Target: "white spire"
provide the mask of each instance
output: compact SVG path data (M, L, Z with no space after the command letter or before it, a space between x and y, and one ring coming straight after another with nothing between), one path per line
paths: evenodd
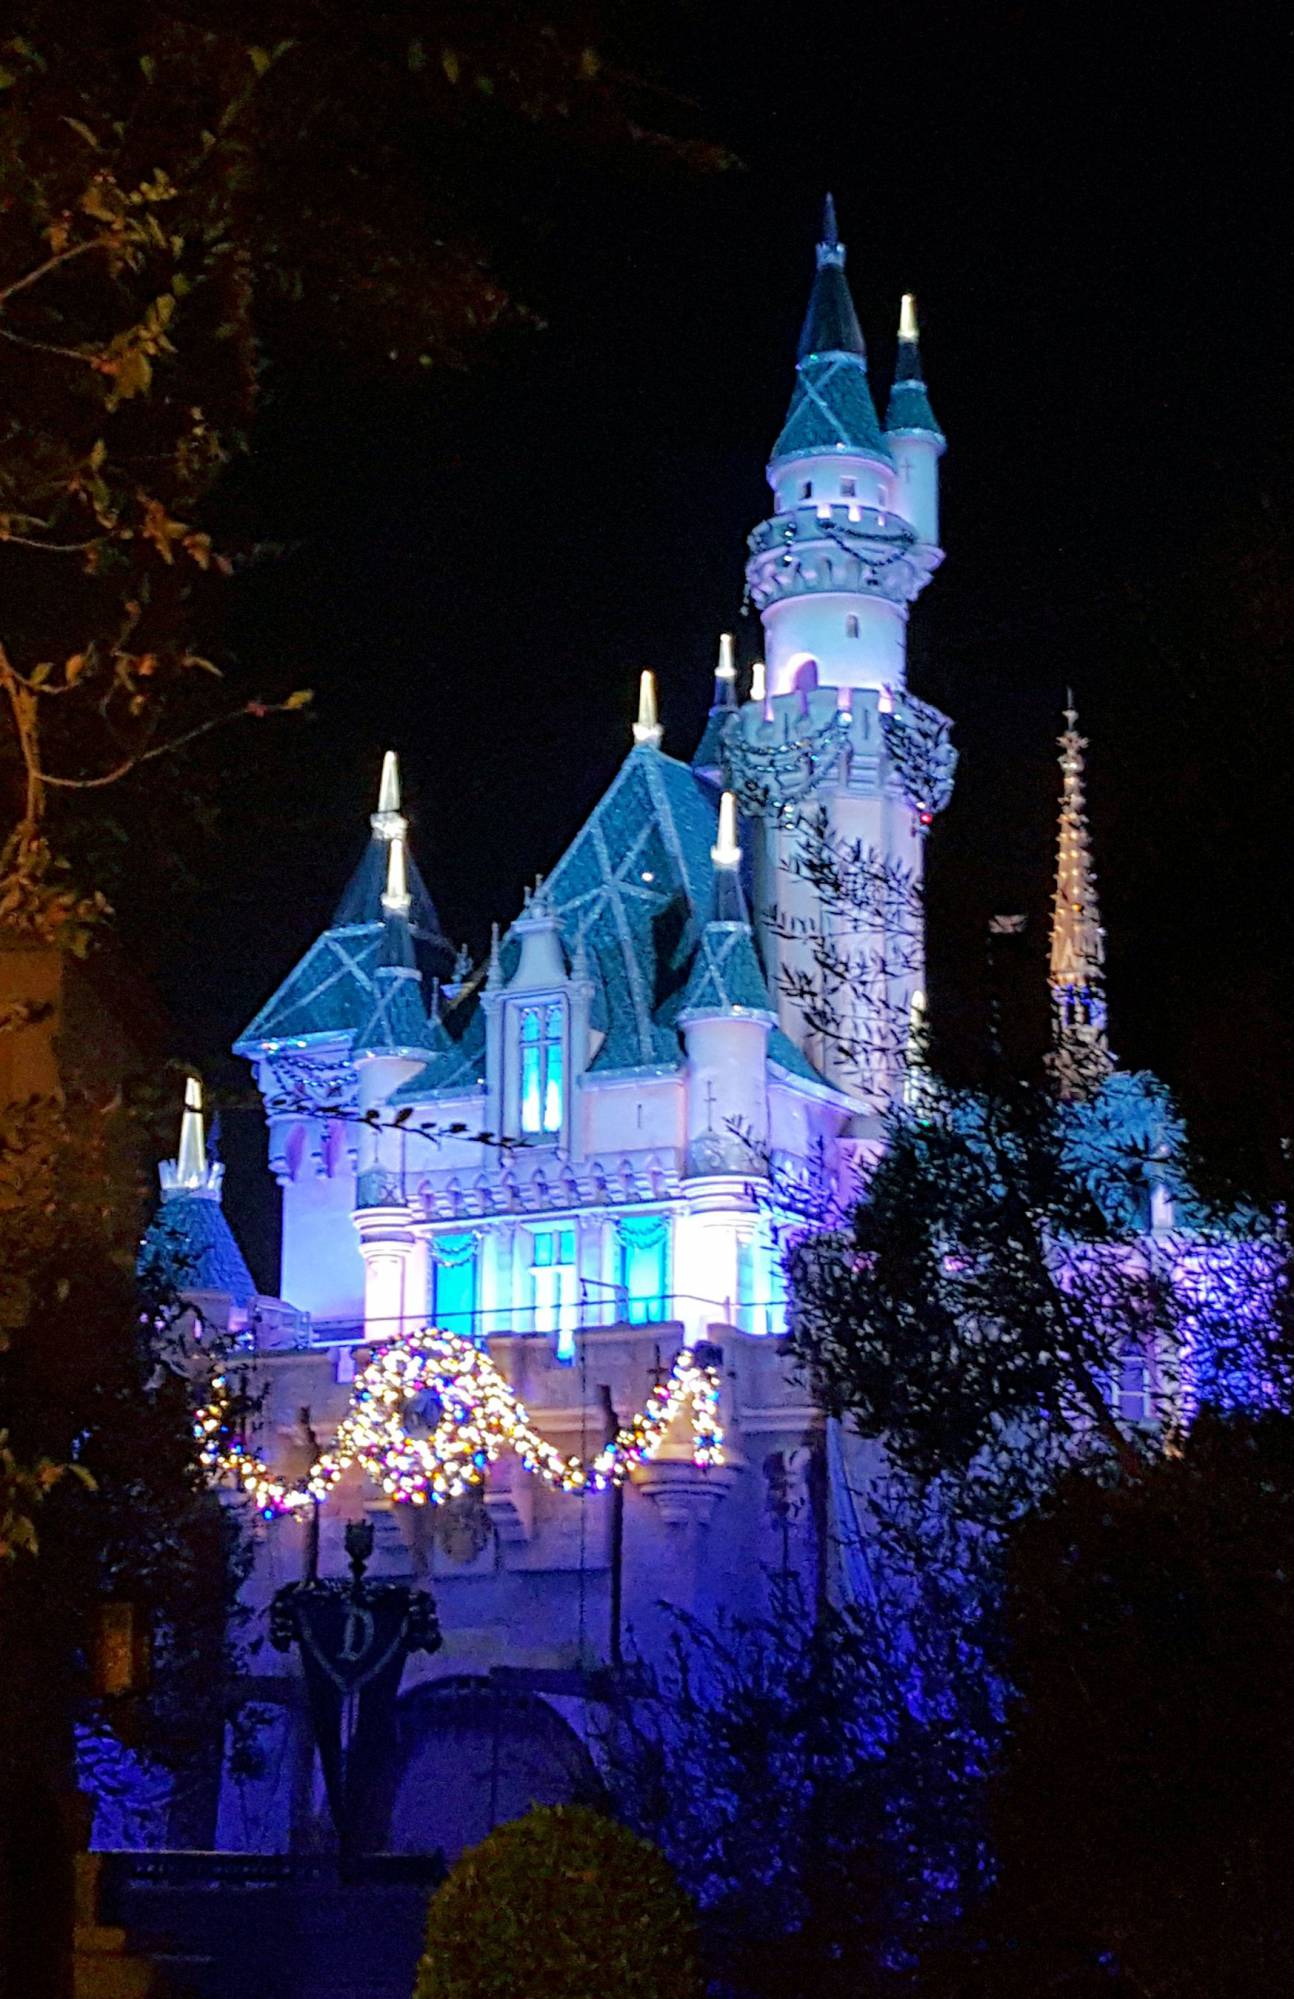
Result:
M638 716L633 726L633 738L636 745L641 746L659 747L663 732L658 719L656 686L654 673L649 670L642 670L640 682Z
M721 682L735 683L737 676L735 635L727 632L720 634L719 647L719 658L716 670L716 679Z
M186 1077L178 1150L175 1159L162 1162L159 1168L159 1180L165 1197L188 1194L219 1195L224 1166L217 1162L209 1163L206 1156L202 1085L197 1076Z
M384 753L377 809L371 816L370 824L378 837L388 840L403 839L407 832L407 824L401 812L401 792L397 752L389 750Z
M738 869L741 859L741 848L738 837L737 804L735 795L730 791L725 790L720 797L717 839L711 850L711 860L717 868Z
M381 900L385 914L407 916L411 905L411 898L408 890L405 840L402 834L396 834L389 839L386 882Z
M915 295L908 293L902 294L899 329L899 338L904 341L915 342L919 338Z
M766 697L766 670L765 663L761 660L755 660L752 665L752 676L750 698L753 702L762 702Z
M1084 787L1084 739L1079 735L1072 694L1067 694L1066 727L1059 740L1063 778L1050 958L1050 981L1053 1005L1054 1068L1065 1095L1086 1094L1100 1082L1114 1063L1106 1039L1106 1012L1104 982L1105 942L1099 915L1095 875L1091 859Z
M503 983L501 962L499 924L492 923L490 947L487 966L486 990L497 990Z

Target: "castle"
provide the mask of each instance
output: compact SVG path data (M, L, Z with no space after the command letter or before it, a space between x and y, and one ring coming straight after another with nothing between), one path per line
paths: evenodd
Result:
M684 1408L618 1489L566 1489L502 1452L473 1507L403 1506L351 1463L310 1522L259 1518L248 1602L256 1612L311 1566L339 1574L343 1522L364 1515L376 1526L374 1575L415 1578L435 1595L445 1643L408 1666L377 1844L452 1850L531 1798L566 1796L583 1757L589 1671L663 1643L669 1607L759 1614L788 1570L810 1591L830 1588L838 1491L820 1417L780 1356L783 1240L847 1191L918 1057L924 1004L919 896L924 833L950 794L955 761L947 719L906 691L909 609L939 564L939 431L923 380L913 300L903 300L895 376L881 421L829 200L788 412L769 461L770 511L749 537L748 591L763 623L765 656L743 698L733 641L721 640L710 720L690 761L665 753L654 679L644 675L627 755L604 798L475 970L447 945L412 849L394 754L386 758L366 851L327 928L237 1041L262 1093L283 1214L280 1297L260 1299L220 1207L220 1169L206 1160L199 1092L191 1090L177 1159L164 1170L160 1238L187 1256L185 1286L241 1342L261 1393L256 1448L282 1478L300 1477L337 1432L367 1347L433 1326L481 1344L544 1440L585 1464L647 1404L681 1352L703 1355L717 1382L722 1461L700 1462ZM317 1843L326 1821L296 1663L262 1652L252 1691L270 1717L260 1771L225 1777L214 1837L221 1846L277 1850ZM1053 966L1059 1053L1103 1054L1102 951L1083 819L1081 742L1069 722Z

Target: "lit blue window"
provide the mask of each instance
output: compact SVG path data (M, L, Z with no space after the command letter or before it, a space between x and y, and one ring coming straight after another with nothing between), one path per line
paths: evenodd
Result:
M563 1008L559 1001L537 1007L527 1007L522 1013L520 1027L520 1123L523 1134L547 1134L560 1132L563 1120L564 1070L564 1031Z
M431 1321L436 1328L469 1336L474 1333L477 1304L477 1244L473 1234L437 1237L432 1243L431 1290Z
M786 1301L786 1283L780 1247L752 1236L739 1239L737 1267L738 1297L736 1315L737 1323L742 1330L756 1335L781 1334L785 1331Z
M532 1236L531 1281L535 1331L556 1332L558 1360L567 1361L574 1359L578 1296L574 1228L566 1227L535 1231Z
M640 1217L621 1217L618 1226L621 1286L627 1298L627 1316L630 1323L658 1323L666 1318L669 1287L669 1219L664 1214Z

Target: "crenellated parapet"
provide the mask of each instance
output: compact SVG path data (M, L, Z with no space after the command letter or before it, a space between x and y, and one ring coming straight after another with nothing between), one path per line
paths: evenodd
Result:
M746 571L751 600L761 613L781 599L810 593L872 596L893 604L909 604L918 596L942 560L942 551L920 538L915 529L894 510L847 501L806 503L762 521L748 537L750 556Z
M729 781L746 815L772 821L807 806L828 790L873 798L902 798L922 830L950 801L957 759L948 716L904 690L822 687L766 697L763 702L749 702L735 712L723 738L723 755Z

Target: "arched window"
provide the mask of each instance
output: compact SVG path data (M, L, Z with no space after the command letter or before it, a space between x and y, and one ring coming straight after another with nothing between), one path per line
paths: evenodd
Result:
M857 639L860 634L860 625L858 615L851 614L846 617L846 637Z
M574 1227L567 1226L533 1231L531 1240L531 1287L534 1331L555 1333L557 1358L566 1363L574 1358L578 1294Z
M803 481L800 487L800 496L802 500L810 500L813 496L813 486L812 481Z
M552 1002L523 1009L520 1024L520 1122L522 1133L529 1135L552 1134L561 1131L563 1120L564 1076L564 1026L562 1003Z
M792 660L789 687L792 692L811 692L818 687L818 667L816 659L809 655L801 655Z

